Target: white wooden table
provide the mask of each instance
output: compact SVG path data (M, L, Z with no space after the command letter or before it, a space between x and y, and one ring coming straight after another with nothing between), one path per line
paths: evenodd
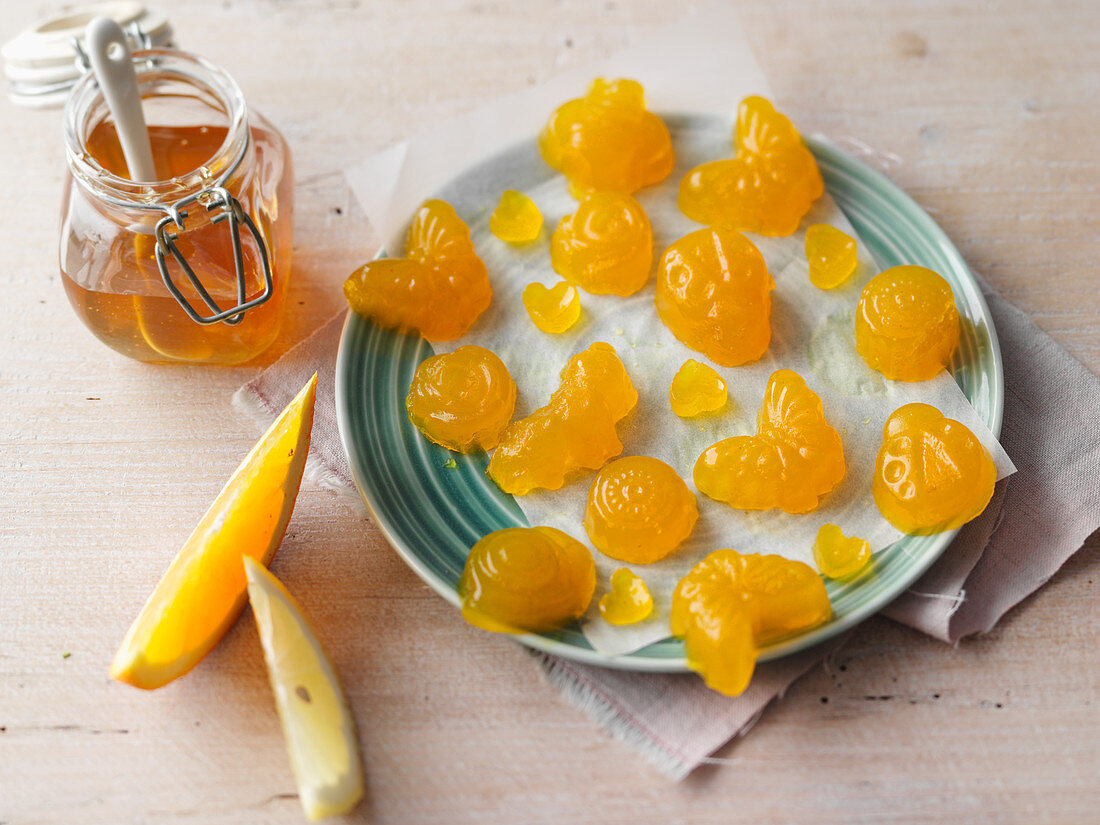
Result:
M275 567L306 605L343 678L361 731L369 791L352 821L386 823L673 823L1096 822L1100 808L1098 538L987 636L952 649L885 620L869 620L830 667L813 670L742 740L719 753L732 763L707 767L674 786L560 699L517 644L469 628L404 566L367 520L333 494L306 487ZM0 104L0 823L280 823L302 821L251 619L246 617L194 673L151 695L109 681L106 666L133 615L179 545L258 433L230 405L231 393L260 368L147 367L116 356L91 339L69 308L56 269L57 216L64 165L58 111L25 111ZM889 174L943 224L972 266L1095 371L1100 370L1100 160L1100 5L1093 2L890 3L748 0L741 17L781 105L804 131L858 139L902 160ZM191 0L170 8L180 43L229 68L253 103L283 129L293 147L299 177L296 269L285 332L268 358L274 358L342 305L339 282L374 241L349 229L353 216L330 171L446 116L616 49L628 37L676 18L676 3L571 0L512 5L492 0L292 3L285 0ZM7 39L53 4L0 4L0 39Z

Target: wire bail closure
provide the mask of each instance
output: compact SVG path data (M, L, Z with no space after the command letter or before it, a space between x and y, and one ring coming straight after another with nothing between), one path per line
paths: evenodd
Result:
M267 248L257 226L238 201L222 185L204 189L173 204L160 206L167 213L157 221L153 231L156 239L155 258L164 284L188 316L197 323L207 325L221 322L232 326L241 322L246 311L269 300L273 292L273 280ZM220 209L220 213L211 218L211 224L227 223L231 236L237 289L237 302L235 306L223 310L205 288L175 242L184 228L188 213L186 208L195 203L201 203L208 213ZM247 297L244 262L240 230L241 222L245 225L256 244L261 264L264 286L262 293L251 299ZM167 259L169 252L212 314L205 316L200 314L185 297L170 274ZM174 224L179 231L169 231L170 224Z

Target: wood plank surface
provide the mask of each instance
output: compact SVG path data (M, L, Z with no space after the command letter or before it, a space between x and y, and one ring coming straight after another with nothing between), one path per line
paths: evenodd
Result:
M301 598L341 673L361 731L369 798L349 821L384 823L904 823L961 822L1079 823L1100 821L1100 676L1097 537L1050 582L986 636L952 648L885 620L869 620L833 661L812 671L745 737L683 783L673 785L558 697L520 646L466 626L404 566L368 521L339 496L306 486L274 569ZM192 674L149 695L110 681L105 671L117 643L174 552L258 433L229 403L232 392L261 368L146 367L99 346L71 312L57 274L57 218L64 167L59 111L24 111L5 101L0 110L0 824L291 823L302 819L250 616ZM892 177L937 218L974 268L1091 368L1100 372L1100 159L1100 4L1093 2L1004 2L748 0L738 7L780 105L802 129L873 146ZM670 3L326 0L191 0L169 7L179 43L228 68L253 104L283 129L293 148L298 175L295 273L283 335L264 361L271 361L341 306L340 281L373 248L331 170L487 99L603 55L679 16L682 6ZM0 4L0 41L56 6L37 1Z

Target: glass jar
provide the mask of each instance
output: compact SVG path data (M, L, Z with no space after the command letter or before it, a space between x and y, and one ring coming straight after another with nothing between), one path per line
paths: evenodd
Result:
M286 297L292 254L293 180L291 157L285 140L265 118L249 110L236 82L220 68L196 56L177 51L153 49L132 54L158 178L155 182L131 181L108 107L92 72L78 82L64 109L64 133L69 174L65 183L60 234L60 268L63 285L78 316L99 339L118 352L141 361L233 364L252 359L272 344L277 334Z

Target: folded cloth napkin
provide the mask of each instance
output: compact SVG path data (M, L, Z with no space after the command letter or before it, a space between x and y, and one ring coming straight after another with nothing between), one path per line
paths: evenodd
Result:
M1016 464L1017 473L999 483L994 499L984 514L964 527L942 557L913 587L882 612L889 617L947 642L991 629L1005 612L1048 580L1100 524L1096 479L1100 476L1100 429L1079 424L1100 418L1100 381L1020 311L986 287L985 292L1001 343L1006 391L1001 443ZM711 691L694 675L634 673L583 665L539 653L535 658L553 683L574 703L676 780L687 775L727 741L747 731L772 699L783 695L789 685L843 642L843 638L783 659L760 664L747 692L732 699ZM234 403L268 423L316 370L319 378L309 475L316 484L357 497L339 438L334 403L335 358L345 315L339 314L237 392Z

